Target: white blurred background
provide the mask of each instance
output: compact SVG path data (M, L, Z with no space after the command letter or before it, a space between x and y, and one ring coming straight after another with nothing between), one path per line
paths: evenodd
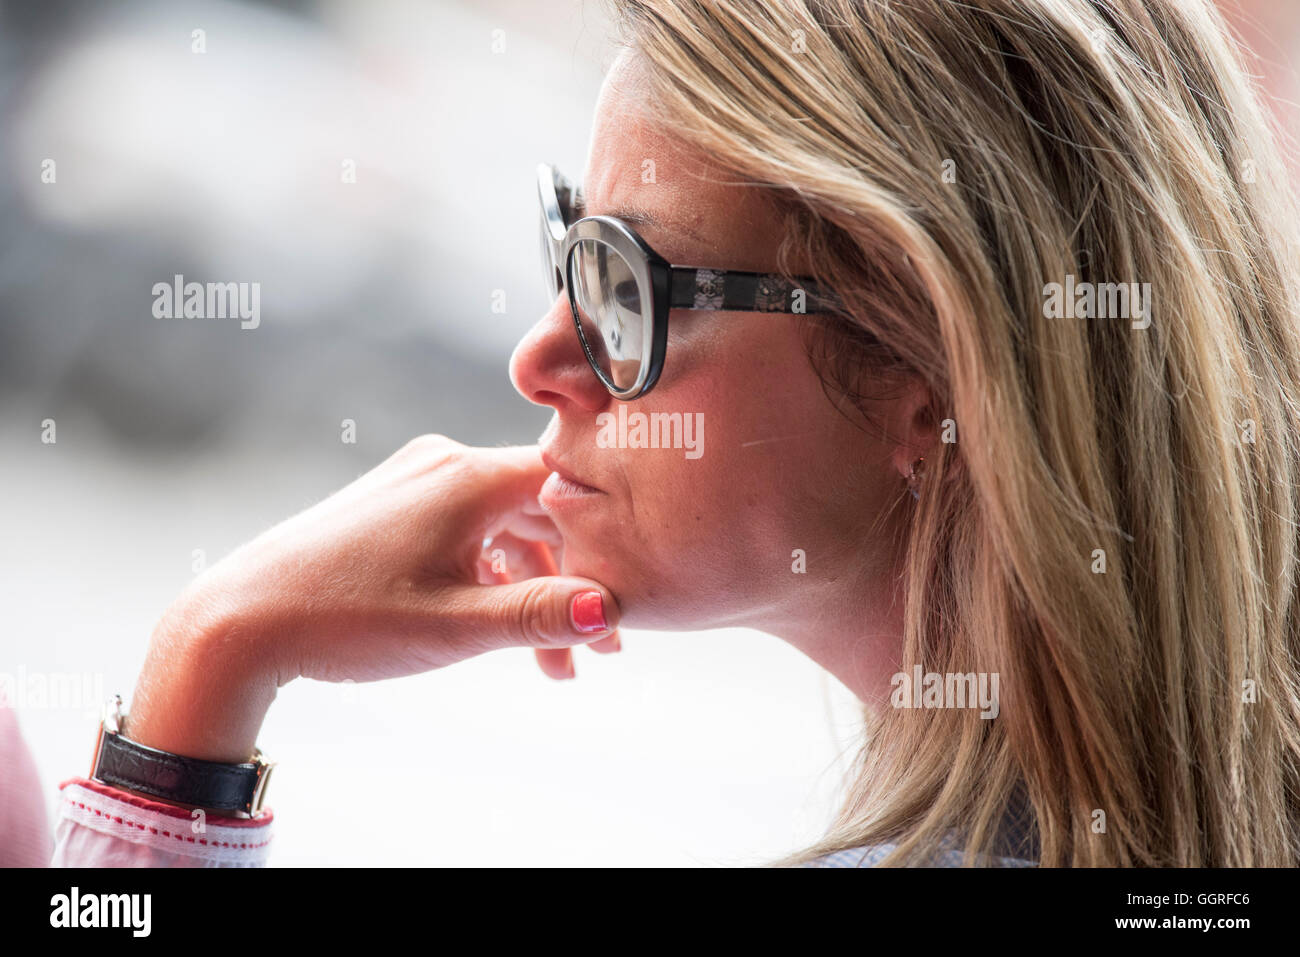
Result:
M437 431L480 445L534 441L549 416L516 396L505 373L510 350L546 307L536 244L534 166L543 159L581 175L598 86L613 53L600 5L569 0L232 3L225 0L107 3L0 3L0 508L0 670L20 682L77 682L58 702L15 701L54 813L58 781L87 772L100 696L131 691L154 621L192 576L196 549L210 565L242 541L348 483L419 432ZM699 865L760 863L812 841L824 830L859 721L851 695L781 641L749 631L695 634L625 633L621 655L576 654L576 682L544 679L527 651L501 652L422 677L349 687L297 681L281 692L260 739L279 763L269 797L278 819L273 865ZM233 321L161 321L152 317L152 285L180 273L188 280L260 282L262 326L245 332ZM357 422L356 444L340 442L342 419ZM56 420L57 443L41 443L43 420ZM491 311L494 290L505 290L506 312ZM44 160L55 160L55 182L41 181ZM199 29L207 52L191 52ZM341 182L349 159L357 182Z

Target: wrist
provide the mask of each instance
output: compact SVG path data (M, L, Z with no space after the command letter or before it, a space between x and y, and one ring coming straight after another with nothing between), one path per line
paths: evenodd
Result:
M164 614L155 631L136 686L123 735L140 745L193 758L224 763L243 763L252 758L260 728L277 690L276 677L263 667L263 658L256 638L257 632L243 615L231 611L201 594L183 596Z
M259 817L273 765L256 750L250 762L216 762L184 756L146 746L129 739L123 731L125 717L120 696L115 696L107 705L97 741L91 772L91 782L126 793L118 795L129 801L144 800L154 805L169 805L190 810L198 809L221 817L244 818Z

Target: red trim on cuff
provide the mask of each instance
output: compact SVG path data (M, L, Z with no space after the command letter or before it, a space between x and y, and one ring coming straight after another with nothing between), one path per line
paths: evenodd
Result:
M59 784L60 791L73 783L115 800L123 802L139 809L189 821L192 817L191 811L185 808L150 800L142 796L89 779L77 777L65 780ZM205 812L212 823L224 827L241 827L258 828L268 826L273 821L273 814L270 808L264 808L255 818L245 818L227 817L216 811Z

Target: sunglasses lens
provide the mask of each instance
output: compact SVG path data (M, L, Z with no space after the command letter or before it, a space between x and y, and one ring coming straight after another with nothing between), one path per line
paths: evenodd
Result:
M629 389L636 384L642 365L645 339L642 303L635 272L624 257L611 246L598 240L584 239L574 244L568 264L568 276L578 329L593 364L608 382L619 390Z

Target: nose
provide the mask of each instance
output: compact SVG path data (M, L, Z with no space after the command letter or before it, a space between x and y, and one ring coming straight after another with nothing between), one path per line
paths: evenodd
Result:
M576 408L595 413L607 406L612 398L588 363L573 322L570 305L564 292L556 297L549 310L516 346L510 361L510 374L513 385L522 396L534 404L551 406L558 411Z

